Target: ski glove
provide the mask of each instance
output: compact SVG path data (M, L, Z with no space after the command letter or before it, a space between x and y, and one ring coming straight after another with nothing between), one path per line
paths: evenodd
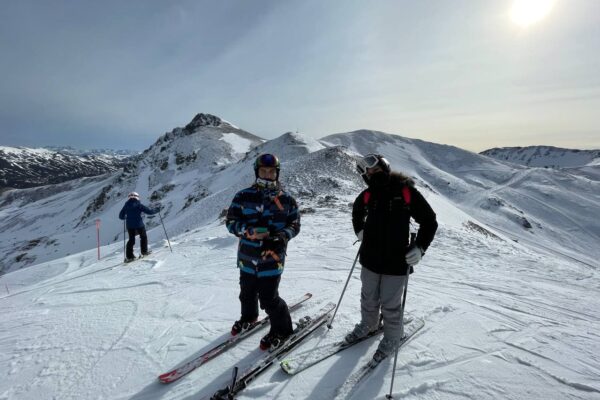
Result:
M412 246L407 252L405 258L408 265L413 266L419 263L424 253L422 249L421 248L417 246Z
M356 235L358 239L358 241L362 241L363 240L364 230L360 230Z
M266 250L280 251L286 247L288 240L288 238L285 232L278 232L270 236L263 241L263 249Z

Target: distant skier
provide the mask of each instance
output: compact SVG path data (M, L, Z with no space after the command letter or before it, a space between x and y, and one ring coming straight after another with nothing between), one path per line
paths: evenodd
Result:
M142 212L151 215L158 213L161 207L151 209L142 204L139 199L139 194L135 192L131 192L128 196L128 199L119 214L119 219L126 221L126 226L129 237L126 247L126 253L125 262L130 262L135 260L134 250L133 250L135 243L135 236L139 234L141 245L141 255L147 255L151 253L148 249L148 245L147 236L144 223L142 217Z
M378 328L380 311L383 317L384 335L377 349L376 356L385 357L394 351L403 335L402 310L408 276L412 271L412 267L418 263L433 239L438 226L435 213L425 199L414 186L414 181L408 177L396 172L392 172L389 163L382 155L368 154L357 161L357 169L369 187L356 198L353 206L352 221L355 232L362 243L360 251L361 275L361 320L345 338L346 342L353 342ZM420 224L414 243L410 243L409 236L410 217Z
M259 313L258 302L270 318L271 326L270 332L260 340L260 346L263 350L280 345L293 331L291 318L286 302L279 296L278 288L283 271L288 241L300 232L300 216L295 198L283 191L279 182L280 163L277 157L271 154L262 154L255 160L254 167L256 181L252 186L238 192L235 196L227 212L226 225L229 232L240 238L238 250L237 264L240 271L240 287L241 317L232 325L231 334L235 335L247 329L252 322L256 321Z

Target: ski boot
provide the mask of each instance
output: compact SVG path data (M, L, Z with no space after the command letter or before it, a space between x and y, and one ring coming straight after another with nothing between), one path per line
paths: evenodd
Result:
M346 335L344 339L344 343L351 344L363 338L368 335L370 331L369 327L361 322L361 323L356 324L353 330Z
M380 342L376 351L373 357L372 362L377 363L381 362L381 361L394 353L400 342L397 340L386 338L384 337Z
M289 335L283 335L276 333L269 332L268 334L263 337L260 341L260 349L264 351L265 350L274 349L278 347L286 340Z
M231 329L231 335L234 336L247 330L255 323L257 319L254 319L250 321L245 321L239 320L235 321Z

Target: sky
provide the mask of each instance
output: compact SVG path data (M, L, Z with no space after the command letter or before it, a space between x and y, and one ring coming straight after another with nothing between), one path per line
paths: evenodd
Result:
M554 2L548 14L536 23L524 27L512 19L514 0L400 0L324 2L320 0L186 1L2 1L0 20L0 145L19 146L69 145L81 148L146 149L162 134L187 123L199 112L214 114L266 140L294 130L315 138L364 128L480 151L497 146L549 145L585 149L600 148L600 0L527 0L535 2Z

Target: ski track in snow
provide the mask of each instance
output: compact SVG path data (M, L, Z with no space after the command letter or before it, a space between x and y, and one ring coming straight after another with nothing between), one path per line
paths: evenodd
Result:
M239 316L238 273L234 263L237 243L220 224L212 224L177 238L173 253L154 242L154 254L124 266L119 243L102 248L106 257L96 262L92 251L1 276L0 285L20 288L0 298L0 312L5 318L0 328L0 370L5 372L0 379L0 399L197 399L208 396L227 382L234 364L242 371L261 355L257 344L265 329L249 337L234 348L172 385L160 385L155 377L226 338L231 324ZM419 399L600 399L600 298L597 271L567 258L558 258L514 242L489 238L467 229L442 224L430 250L409 280L407 313L424 318L426 325L399 353L394 390L394 398ZM310 290L314 298L292 315L294 319L310 314L329 301L337 301L356 252L348 211L304 215L301 235L290 242L280 293L284 299L291 300ZM349 374L370 358L378 339L368 340L290 378L273 366L240 394L239 399L330 399ZM340 339L359 319L360 284L358 264L332 328L321 328L296 351L301 352ZM389 389L393 359L384 361L355 393L353 399L384 399ZM45 267L53 272L38 274Z

